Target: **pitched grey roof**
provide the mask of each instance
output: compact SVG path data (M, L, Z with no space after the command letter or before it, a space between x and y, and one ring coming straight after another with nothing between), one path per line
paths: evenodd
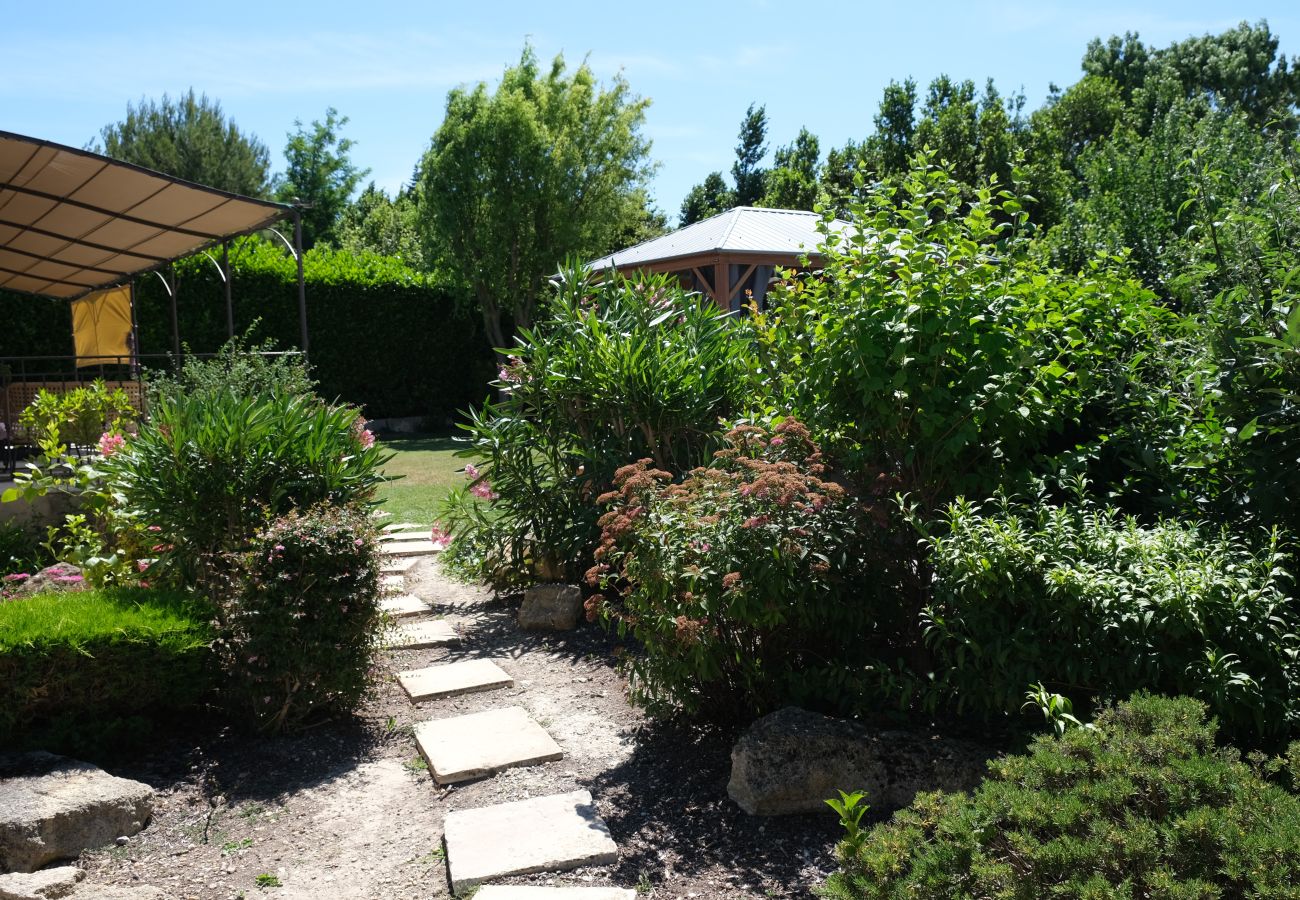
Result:
M773 254L788 256L814 252L824 238L816 228L822 217L818 213L796 210L739 207L590 262L588 268L599 269L637 265L718 252ZM832 229L839 230L849 227L847 222L832 220Z

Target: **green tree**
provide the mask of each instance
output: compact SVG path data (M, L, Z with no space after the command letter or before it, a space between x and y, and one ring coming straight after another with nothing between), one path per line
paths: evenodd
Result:
M652 167L648 160L650 142L641 133L649 101L635 96L621 75L608 86L599 85L587 64L569 74L562 56L556 56L548 72L540 70L534 49L526 45L518 65L508 68L494 93L486 84L455 89L448 94L446 115L421 163L419 186L423 199L420 221L425 242L480 307L488 338L498 347L507 346L511 327L528 327L547 278L567 255L595 256L612 250L630 221L644 217L645 186Z
M767 171L760 165L768 150L766 142L767 120L764 106L756 106L752 102L747 110L738 135L739 142L736 148L736 159L731 169L735 187L735 206L754 206L764 196Z
M885 175L901 174L907 171L914 149L916 86L914 79L908 78L901 84L892 80L885 88L877 113L873 120L876 129L871 141L871 152L880 174Z
M285 149L287 169L277 180L275 194L283 202L302 202L303 246L309 248L333 237L335 227L356 188L369 171L359 169L350 161L349 154L355 142L340 135L348 120L347 116L339 117L336 109L329 107L324 122L314 119L309 130L303 127L301 120L295 120L295 132L289 134Z
M194 93L193 88L175 101L165 94L159 101L142 99L137 107L129 103L124 121L105 126L90 149L114 158L199 184L253 197L264 197L268 194L269 153L265 145L253 135L242 133L233 121L228 121L219 102Z
M767 174L765 194L760 205L773 208L812 210L819 196L820 188L818 181L819 139L805 128L801 128L800 132L792 144L778 148L775 152L775 165Z
M341 249L353 252L368 251L399 258L414 269L424 269L424 256L418 221L418 196L413 188L405 188L391 198L372 181L356 200L343 211L334 230L334 242Z
M684 199L679 212L679 226L683 227L725 211L737 205L735 192L728 186L722 173L715 171L706 176L703 182L692 187Z

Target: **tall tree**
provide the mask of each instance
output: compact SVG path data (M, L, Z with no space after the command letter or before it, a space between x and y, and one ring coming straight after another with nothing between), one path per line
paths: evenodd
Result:
M739 142L736 148L736 159L731 169L734 182L735 206L751 206L757 204L764 195L766 170L760 165L768 150L766 142L767 120L764 106L756 106L752 102L747 110L738 135Z
M683 227L717 214L737 205L735 192L729 187L722 173L715 171L706 176L703 182L692 187L684 199L679 214L679 226Z
M774 208L812 210L819 196L818 167L820 152L818 137L803 127L792 144L778 148L774 155L774 166L767 174L765 194L762 201L763 206Z
M528 327L546 279L570 253L588 257L608 252L633 221L644 218L645 186L653 167L648 160L650 142L641 133L649 101L635 96L621 75L606 87L599 84L585 63L570 74L560 56L543 72L531 47L526 46L517 65L507 69L495 92L483 84L449 92L445 118L420 166L421 226L426 242L480 306L488 337L498 347L507 346L512 326Z
M304 248L310 248L318 242L331 240L340 216L348 206L352 194L369 171L359 169L351 162L349 154L355 142L341 136L341 130L349 121L347 116L339 117L336 109L329 107L324 122L315 119L307 130L299 119L294 121L295 131L289 134L285 148L286 170L276 181L275 197L284 202L298 201L305 205L302 215Z
M414 269L424 268L424 253L418 225L418 196L413 188L404 188L392 199L372 181L356 200L346 208L340 216L334 234L334 242L341 249L353 251L363 250L400 258Z
M242 133L233 121L227 120L218 101L199 96L192 89L175 101L165 94L158 101L142 99L138 106L128 105L126 118L121 122L108 125L101 130L99 141L92 143L92 149L114 158L203 185L253 197L264 197L268 194L269 154L267 147L253 135Z

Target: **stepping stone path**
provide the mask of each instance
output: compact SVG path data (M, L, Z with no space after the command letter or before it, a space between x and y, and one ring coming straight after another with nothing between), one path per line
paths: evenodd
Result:
M493 661L486 659L475 659L425 668L400 673L398 677L399 683L413 702L457 696L463 694L514 686L514 680Z
M444 823L444 841L452 893L456 895L489 881L514 875L559 871L618 862L618 849L589 792L585 790L449 812ZM565 755L551 736L519 706L505 706L472 714L426 720L415 725L416 744L438 785L486 777L508 768L558 761ZM514 678L492 659L480 658L400 672L397 679L412 702L439 700L475 692L515 686ZM446 620L415 618L433 612L423 600L406 595L383 600L390 616L414 619L395 627L387 642L393 649L417 649L458 643L459 635ZM404 575L420 558L440 551L431 539L429 526L396 522L383 528L383 587L404 590ZM635 890L612 887L559 887L487 885L474 895L480 900L635 900Z
M415 737L418 748L439 784L455 783L494 774L507 768L533 765L563 759L563 753L550 735L520 707L508 707L444 719L431 720L415 725Z

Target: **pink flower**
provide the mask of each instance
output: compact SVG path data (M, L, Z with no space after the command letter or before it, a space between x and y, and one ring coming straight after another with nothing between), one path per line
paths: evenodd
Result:
M162 527L155 525L146 526L148 531L157 533L162 531Z
M471 479L477 479L480 473L476 466L472 464L467 464L464 470L467 477Z
M762 526L770 522L770 517L766 515L761 515L746 519L742 526L744 528L748 529Z
M772 438L769 442L770 446L779 446L784 444L785 440L782 436L777 436Z
M84 577L80 575L62 575L60 576L56 576L53 580L60 583L69 584L84 582Z
M30 578L30 573L14 573L5 575L1 580L8 582L17 582L24 581Z
M120 434L109 432L104 432L99 440L98 447L100 454L105 458L110 457L120 450L125 446L126 441L125 437Z
M354 546L359 547L363 546L363 540L359 538L354 540Z
M367 422L364 418L359 416L354 422L352 426L352 434L363 450L372 448L376 440L374 434L366 428Z
M436 550L445 550L451 545L451 536L449 532L442 528L439 524L435 524L432 528L430 538Z
M148 570L149 566L149 562L145 560L137 560L136 564L138 572L142 573Z
M470 487L470 493L479 498L491 501L499 498L499 494L492 490L490 481L483 480Z

